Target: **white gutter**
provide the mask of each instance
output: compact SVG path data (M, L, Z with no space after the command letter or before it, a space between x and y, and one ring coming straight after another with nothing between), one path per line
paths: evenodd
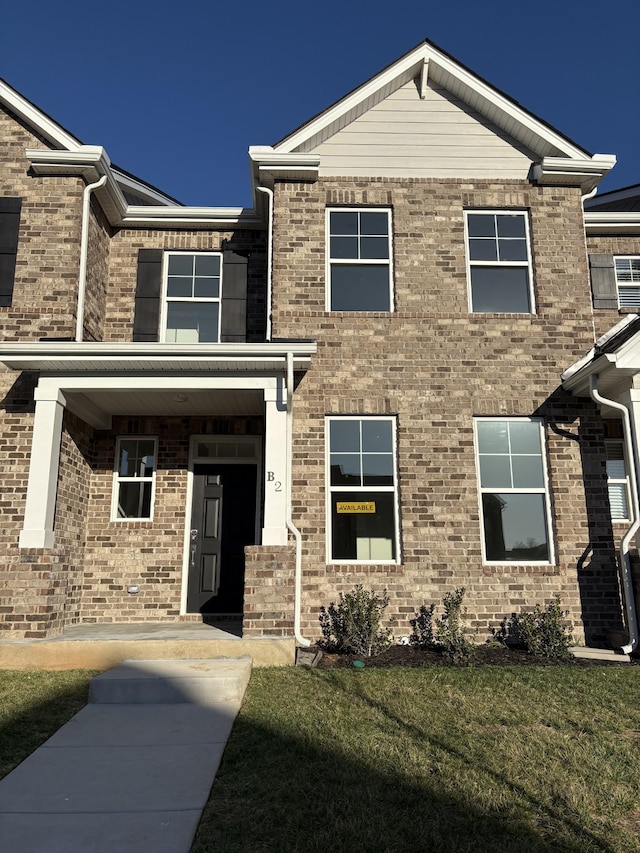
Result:
M632 583L629 550L630 543L640 527L640 506L636 473L636 458L633 444L630 417L627 407L617 401L603 397L598 391L597 386L598 378L597 374L590 376L590 396L597 403L609 406L621 412L624 428L625 453L628 461L632 511L631 523L621 540L619 549L620 557L620 570L626 609L629 634L629 643L622 647L621 651L626 654L632 654L638 646L638 624Z
M267 194L268 198L267 251L267 315L266 340L271 342L272 332L272 283L273 277L272 268L273 246L273 223L274 201L274 194L271 189L263 186L256 186L257 191Z
M292 406L293 398L293 353L288 351L287 356L286 387L287 419L287 446L286 450L287 462L287 492L286 496L287 510L287 527L294 537L296 545L295 556L294 601L294 634L296 642L302 646L307 647L311 646L311 641L302 636L300 626L301 607L302 537L299 529L295 526L292 516L292 460L293 426Z
M98 188L104 186L107 181L107 175L103 175L97 182L87 185L84 190L83 195L82 223L81 228L80 259L80 265L78 285L78 291L76 325L76 333L75 340L80 343L83 339L84 317L84 310L86 286L87 259L89 231L90 207L90 198L93 191Z

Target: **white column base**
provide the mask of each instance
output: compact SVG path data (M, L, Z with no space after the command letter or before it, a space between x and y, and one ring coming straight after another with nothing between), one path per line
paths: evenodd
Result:
M261 544L263 545L280 546L288 544L288 532L287 528L278 527L276 528L263 528L262 533Z
M26 530L22 529L19 538L19 547L32 549L36 548L45 549L53 548L55 541L55 536L53 531L41 529L39 530Z

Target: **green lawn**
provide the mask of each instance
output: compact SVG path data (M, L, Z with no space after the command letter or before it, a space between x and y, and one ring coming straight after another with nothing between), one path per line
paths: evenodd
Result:
M621 853L640 850L640 719L639 668L625 667L530 667L414 670L255 670L191 853L290 852L387 851L397 853L488 851L496 853L548 851Z
M0 670L0 778L6 775L86 704L89 681L96 672L78 671L47 672L43 671L10 671Z

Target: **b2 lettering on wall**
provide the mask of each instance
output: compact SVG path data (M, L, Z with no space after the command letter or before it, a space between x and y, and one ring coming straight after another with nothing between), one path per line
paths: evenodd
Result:
M282 492L282 482L276 479L275 472L271 471L267 471L267 482L273 483L275 492Z

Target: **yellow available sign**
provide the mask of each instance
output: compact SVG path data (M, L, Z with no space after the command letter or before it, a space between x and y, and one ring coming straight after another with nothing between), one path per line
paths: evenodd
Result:
M376 512L375 506L375 502L337 502L336 507L338 515L347 513L352 514L362 514L367 513L371 514Z

